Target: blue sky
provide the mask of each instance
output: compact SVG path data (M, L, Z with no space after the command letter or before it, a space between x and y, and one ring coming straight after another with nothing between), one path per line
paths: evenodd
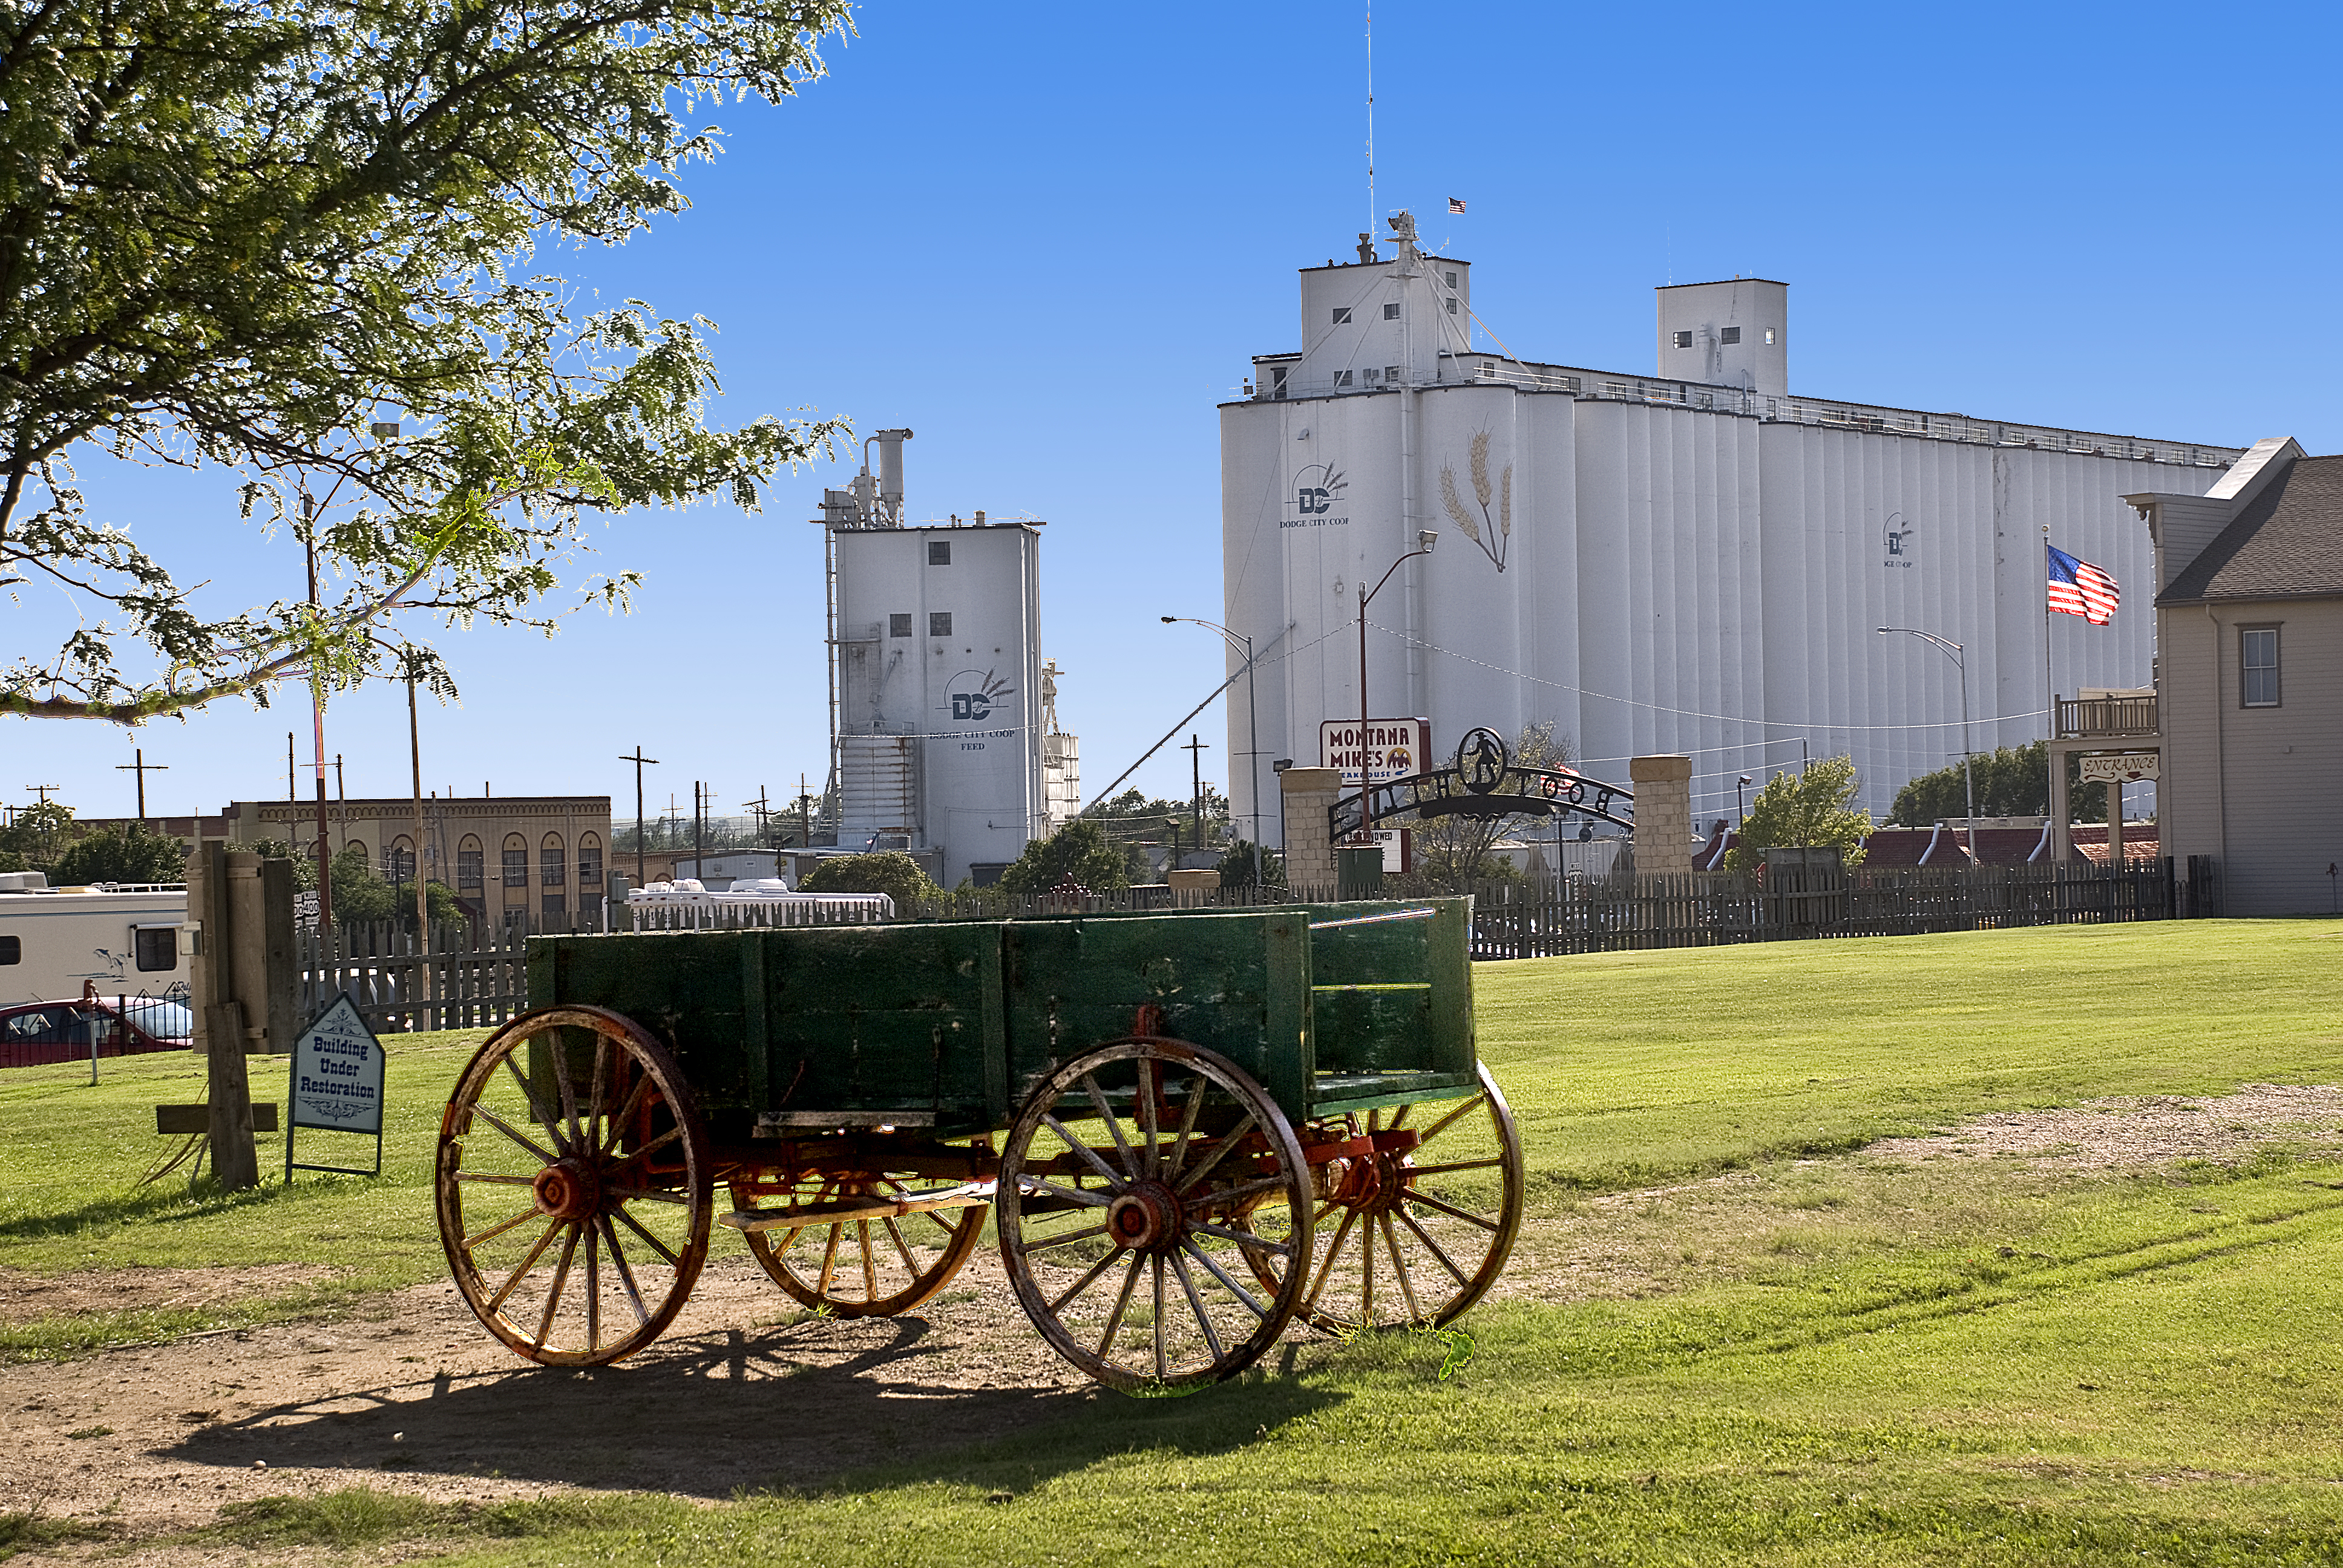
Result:
M1412 207L1430 246L1475 261L1475 308L1523 357L1633 371L1651 366L1654 284L1751 273L1792 284L1794 387L1805 393L2158 437L2234 444L2289 433L2316 453L2343 449L2323 303L2338 298L2336 143L2324 71L2339 31L2329 8L2264 7L2248 31L2183 7L1605 7L1383 1L1374 14L1378 215ZM546 251L537 263L586 288L719 321L724 423L802 408L919 432L907 451L910 515L1043 517L1043 653L1062 665L1061 716L1081 737L1086 787L1101 788L1222 678L1218 639L1159 615L1219 616L1218 415L1259 353L1298 347L1293 268L1349 254L1370 212L1363 164L1364 7L1356 4L972 6L876 1L796 102L725 109L726 154L686 176L695 209L618 250ZM630 749L648 749L654 802L710 779L726 807L821 775L826 749L818 493L851 471L847 464L785 478L754 518L723 506L612 520L580 574L627 566L648 578L631 618L575 617L557 638L479 630L446 638L464 699L422 714L426 788L609 793L631 809ZM265 713L238 701L144 729L0 719L0 797L52 783L85 816L128 812L132 746L172 769L150 781L150 810L181 812L284 791L286 731L309 754L307 694L292 687ZM96 513L130 526L223 607L300 591L298 548L238 521L228 478L84 465ZM344 696L328 713L327 751L347 757L350 794L404 793L409 774L403 689ZM34 650L60 608L36 596L5 610L9 653ZM1168 747L1134 781L1184 795L1189 759ZM1226 768L1218 707L1201 718L1209 770Z

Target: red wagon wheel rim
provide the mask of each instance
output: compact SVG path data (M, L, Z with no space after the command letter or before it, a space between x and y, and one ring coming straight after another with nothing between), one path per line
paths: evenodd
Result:
M665 1048L625 1017L596 1007L555 1007L522 1014L489 1037L459 1075L444 1112L435 1179L439 1231L457 1287L485 1327L522 1357L550 1365L604 1365L640 1351L666 1329L689 1296L707 1256L712 1213L709 1145L689 1087Z
M1298 1305L1309 1256L1309 1173L1289 1121L1256 1081L1225 1057L1181 1041L1142 1037L1109 1043L1059 1068L1031 1094L1007 1136L994 1207L1006 1272L1031 1320L1064 1358L1101 1382L1128 1392L1195 1385L1231 1378L1256 1361L1282 1334ZM1284 1234L1244 1225L1245 1209L1272 1197L1295 1223Z

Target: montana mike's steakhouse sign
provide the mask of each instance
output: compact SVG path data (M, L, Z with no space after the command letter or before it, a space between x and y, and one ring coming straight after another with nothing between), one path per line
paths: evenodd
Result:
M1370 720L1365 726L1363 748L1361 724L1356 720L1326 720L1322 723L1321 767L1339 769L1344 783L1354 788L1361 780L1361 752L1364 750L1369 783L1380 783L1420 774L1434 766L1430 758L1430 724L1428 719Z

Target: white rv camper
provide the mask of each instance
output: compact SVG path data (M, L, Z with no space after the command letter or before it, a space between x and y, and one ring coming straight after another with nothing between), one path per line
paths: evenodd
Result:
M40 872L0 872L0 1006L80 997L88 984L104 997L184 995L191 974L188 960L181 952L180 930L186 920L186 892L183 885L49 889Z

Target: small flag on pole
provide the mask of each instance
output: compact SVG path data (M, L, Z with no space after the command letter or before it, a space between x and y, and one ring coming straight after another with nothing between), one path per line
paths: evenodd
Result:
M2119 587L2107 572L2046 543L2047 553L2047 609L2082 617L2092 625L2107 626L2119 602Z
M1466 213L1467 206L1465 199L1451 196L1448 200L1448 212L1453 215L1463 215Z

